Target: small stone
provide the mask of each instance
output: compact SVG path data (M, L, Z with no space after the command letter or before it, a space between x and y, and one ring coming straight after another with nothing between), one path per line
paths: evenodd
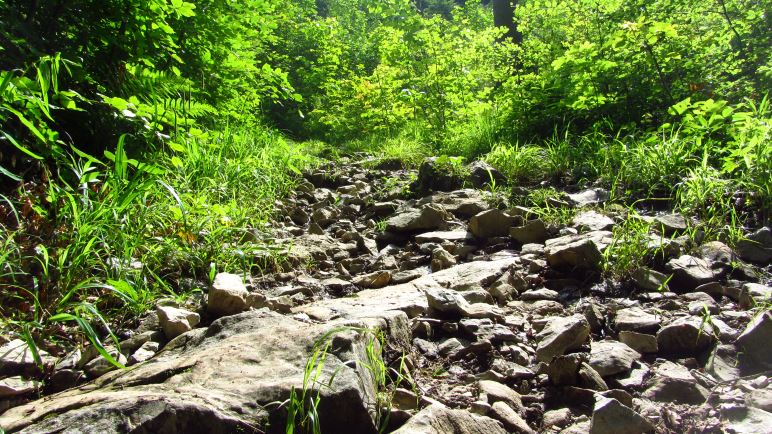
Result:
M449 214L442 206L435 204L428 204L416 209L410 209L401 212L388 219L386 225L386 230L390 232L400 233L413 232L425 230L436 230L446 225L445 221L450 218Z
M645 333L656 332L660 325L661 319L656 315L650 313L638 307L632 307L618 310L613 322L615 329L619 331L632 331L640 333Z
M167 339L171 340L180 335L191 330L200 322L200 318L199 314L190 311L169 306L158 306L156 310L161 327Z
M0 379L0 399L29 394L32 393L38 389L39 385L37 381L25 379L19 376Z
M598 371L588 364L582 361L578 371L579 386L585 388L598 391L608 391L608 386Z
M12 374L21 372L30 373L39 371L39 369L35 362L34 358L26 342L20 339L15 339L0 347L0 374ZM39 349L38 353L44 365L52 365L55 361L46 351Z
M496 402L501 401L505 403L510 407L518 412L523 412L523 405L520 394L502 383L486 380L479 381L479 387L480 393L486 396L488 403L492 404Z
M391 279L391 272L383 270L355 277L352 281L355 285L365 288L380 288L384 287L390 283Z
M524 292L520 295L520 299L524 301L549 300L557 301L559 297L559 292L555 291L545 288L538 288L540 289L529 290Z
M240 276L238 275L226 273L218 273L209 291L207 309L211 313L217 316L222 316L233 315L245 311L248 307L246 299L248 292Z
M496 209L492 209L482 212L472 217L469 222L469 231L475 236L479 238L488 238L507 235L510 229L516 221L515 217L511 216L500 210Z
M524 434L536 433L528 425L527 423L518 413L503 402L499 401L492 404L490 415L493 419L500 420L509 433Z
M468 434L504 434L508 432L497 422L489 417L476 415L464 410L453 410L435 402L423 409L407 421L408 422L392 434L442 434L453 432Z
M146 342L130 356L128 360L128 364L131 365L141 363L150 359L156 354L159 348L159 344L155 342Z
M84 367L85 372L89 375L90 378L97 378L109 372L118 368L118 367L103 357L101 355L87 363ZM122 354L115 350L108 350L109 354L121 365L127 364L127 358Z
M562 408L560 409L550 410L545 412L542 419L542 427L546 429L552 427L565 427L570 423L572 414L569 408Z
M644 267L640 267L631 276L634 283L640 288L649 291L670 291L667 282L668 280L668 276L651 269Z
M741 289L739 299L741 309L749 309L754 307L757 305L762 305L766 303L772 303L772 287L755 283L745 283Z
M652 400L662 402L672 402L690 404L703 404L707 398L709 393L707 389L697 383L695 379L684 366L667 361L654 368L654 375L650 381L647 390L643 393L643 397Z
M612 341L605 341L593 342L591 345L590 360L589 364L603 377L609 376L629 371L633 363L641 358L641 354L631 348L622 342Z
M579 354L569 354L567 355L562 355L554 356L544 371L553 385L557 386L576 385L578 378L578 373L580 366L583 362L583 357Z
M659 330L657 334L657 343L659 351L666 354L685 355L693 356L710 348L717 340L713 331L707 323L703 323L699 318L691 317L684 317L676 320Z
M747 239L740 240L736 245L736 250L739 257L744 260L760 264L769 264L772 260L772 229L769 227L763 227L747 237Z
M546 241L545 255L548 263L554 267L563 267L596 268L600 264L602 257L601 253L607 246L611 244L613 237L610 231L594 231L579 235L569 235L557 238L550 239Z
M590 434L642 434L654 431L654 426L647 420L630 408L624 405L615 399L602 397L597 400L594 408L590 428Z
M654 353L658 352L657 340L656 336L629 331L623 331L619 333L619 340L631 348L640 353Z
M581 231L587 231L610 230L614 225L614 221L609 217L596 211L591 210L589 211L584 211L577 214L572 220L571 225L577 228Z
M545 225L541 218L527 222L525 225L517 227L511 227L509 230L510 237L516 241L524 245L523 247L537 243L543 243L548 238L549 234ZM543 246L539 248L543 251Z
M541 361L547 362L557 355L562 355L568 350L574 349L584 344L589 336L590 329L587 321L582 315L576 315L571 317L556 317L550 320L543 330L536 335L539 342L536 352L537 358Z
M454 266L457 262L454 256L440 246L432 251L432 258L431 267L433 272L439 271Z
M594 188L586 190L573 194L568 194L567 197L571 203L580 208L592 205L600 204L606 201L610 198L610 194L607 190L600 188Z
M708 262L703 259L694 257L689 255L683 255L676 259L672 259L666 264L666 268L674 274L669 284L675 288L679 288L684 291L691 291L699 286L716 280L717 276Z
M687 222L683 215L674 213L675 214L665 214L656 216L652 219L654 224L654 230L655 230L667 236L670 236L677 233L685 231L687 227Z
M720 312L720 308L713 298L709 295L703 292L693 292L684 295L683 298L689 302L688 307L689 313L693 315L702 315L706 311L712 315L716 315Z
M757 364L768 369L772 366L772 312L767 311L753 317L745 329L736 341L736 345L744 357Z

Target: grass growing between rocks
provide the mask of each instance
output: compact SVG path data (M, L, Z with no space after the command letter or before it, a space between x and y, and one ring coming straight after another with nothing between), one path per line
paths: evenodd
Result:
M298 171L312 160L298 146L267 130L228 129L218 132L196 134L168 153L161 150L135 159L129 156L122 137L115 152L97 158L83 153L71 155L69 164L47 172L39 183L24 183L13 195L1 197L3 220L0 225L0 285L7 289L0 296L0 326L18 331L34 351L46 339L45 350L56 353L58 341L73 340L72 325L81 330L74 339L86 338L103 353L103 338L112 336L111 325L124 326L151 307L161 297L184 298L206 287L215 271L249 270L269 266L279 253L263 243L264 226L271 216L274 200L291 189Z

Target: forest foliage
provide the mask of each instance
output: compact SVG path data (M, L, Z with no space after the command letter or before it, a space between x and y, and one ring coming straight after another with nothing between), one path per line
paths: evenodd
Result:
M769 221L772 204L772 158L768 91L772 84L770 0L521 0L513 3L516 31L494 27L493 2L437 0L6 0L0 4L0 226L0 285L5 286L2 313L33 341L38 333L55 333L57 322L85 319L85 331L107 311L143 312L159 296L179 297L219 270L264 267L279 254L259 241L275 198L286 192L300 168L312 161L308 149L362 150L400 158L432 154L486 159L519 182L599 183L611 188L616 198L631 202L643 198L661 198L706 220L718 237L727 227L756 226Z

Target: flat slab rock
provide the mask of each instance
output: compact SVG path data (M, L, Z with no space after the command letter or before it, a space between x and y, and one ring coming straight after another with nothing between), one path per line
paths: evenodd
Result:
M414 416L403 426L393 434L447 434L451 433L464 434L506 434L507 432L499 422L487 417L476 415L464 410L451 409L437 404L433 404L425 408Z
M207 329L194 330L177 338L153 359L130 369L112 372L87 385L61 393L9 410L0 416L0 425L8 431L43 432L97 432L102 433L133 432L175 433L182 432L226 433L231 432L263 432L265 421L271 420L266 432L284 432L284 411L269 412L272 404L288 399L292 386L301 390L306 362L313 353L314 342L341 323L319 325L303 323L262 309L223 318L216 321ZM319 409L323 432L377 432L371 411L374 404L375 384L369 371L356 361L365 360L368 338L363 332L349 329L337 333L324 363L320 380L327 381L334 377L331 387L322 389Z

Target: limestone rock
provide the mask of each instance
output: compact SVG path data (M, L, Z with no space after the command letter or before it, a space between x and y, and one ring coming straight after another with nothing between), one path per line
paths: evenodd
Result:
M574 349L584 344L589 335L590 329L587 321L581 314L569 317L556 317L550 320L544 328L535 336L539 342L536 352L537 358L541 361L547 362L555 356L564 354L568 350Z
M654 431L654 426L646 419L627 406L612 398L599 398L596 403L594 408L589 432L592 434L640 434L649 433Z
M191 330L200 322L200 317L197 313L169 306L158 306L156 310L161 327L167 339L171 340L182 334Z
M128 360L128 365L132 365L146 361L153 357L159 349L159 343L150 341L144 344L131 355Z
M510 229L516 221L515 217L511 216L500 210L496 209L491 209L482 212L472 217L469 222L469 231L478 238L488 238L498 236L504 236L508 234Z
M637 361L642 355L622 342L612 341L600 341L591 343L590 361L589 364L603 377L605 377L629 371L631 369L633 362Z
M500 423L488 417L476 415L467 411L450 409L439 404L432 404L419 412L404 425L392 434L506 434L507 432Z
M240 276L238 275L226 273L218 273L209 291L207 306L207 311L215 315L220 316L233 315L245 311L248 307L246 297L247 299L248 292Z

